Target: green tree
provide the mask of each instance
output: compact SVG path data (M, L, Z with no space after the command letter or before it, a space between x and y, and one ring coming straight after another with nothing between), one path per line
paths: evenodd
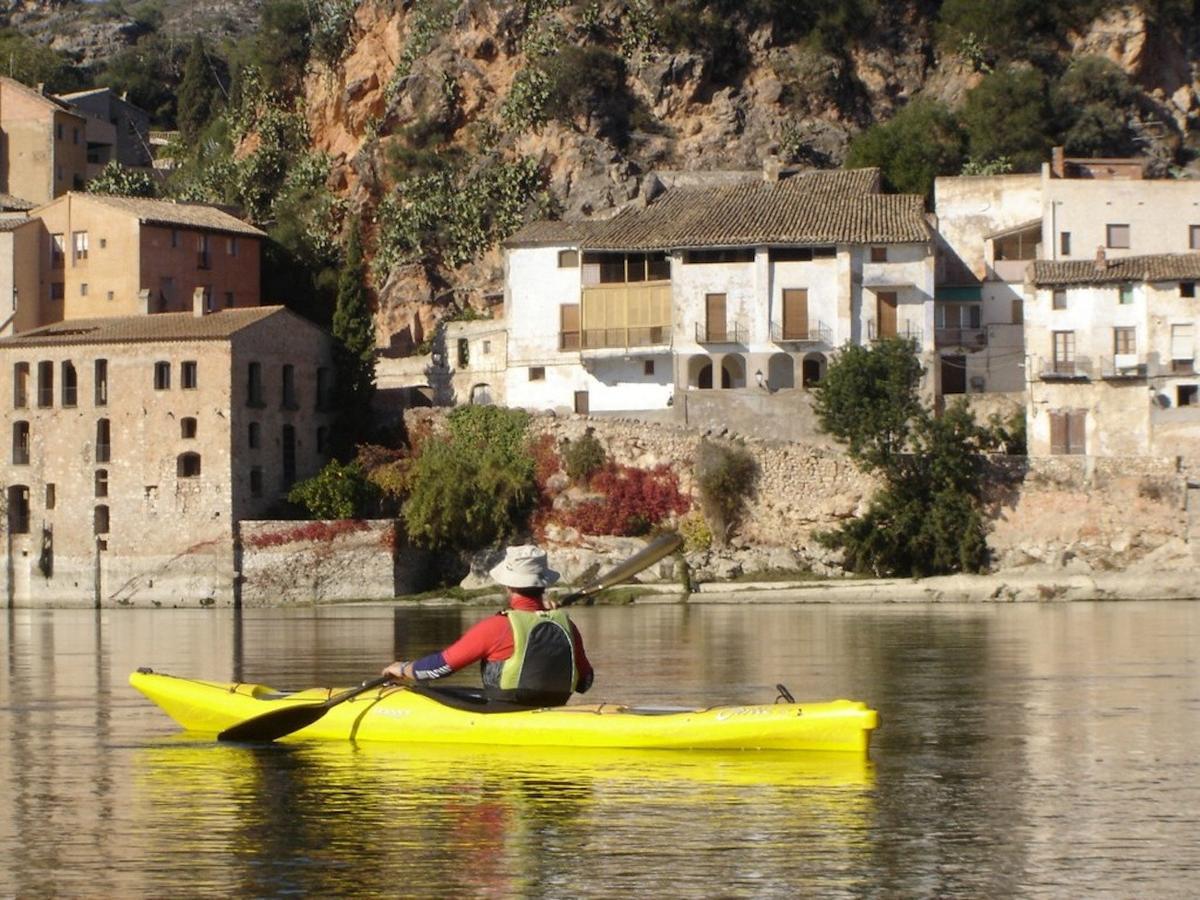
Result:
M338 281L337 301L332 320L337 374L336 383L342 420L337 429L338 439L335 449L339 454L345 454L364 436L369 420L370 405L375 389L375 333L365 281L365 273L358 222L351 223L345 262Z
M110 160L100 172L87 183L87 192L129 197L140 197L151 198L156 196L157 186L153 175L144 170L128 168L122 165L116 160Z
M261 12L260 27L251 49L251 63L259 68L267 88L289 97L299 90L304 73L309 51L311 22L305 0L266 0Z
M984 482L984 452L998 443L989 429L978 427L964 403L953 404L939 417L922 404L918 395L920 368L913 345L905 341L886 341L872 348L845 347L830 367L827 377L817 388L817 413L823 428L847 445L848 453L863 469L876 475L882 482L864 514L819 537L824 544L842 550L846 567L857 572L917 577L961 571L981 571L987 562L984 519L980 499Z
M54 50L14 30L5 28L0 30L0 74L13 78L31 87L41 83L49 92L62 93L77 90L85 86L84 71L65 54Z
M1122 69L1104 57L1084 56L1073 60L1062 77L1052 88L1050 101L1055 120L1060 128L1060 140L1068 154L1084 156L1128 156L1138 152L1134 133L1130 124L1137 115L1140 93Z
M193 39L184 68L183 78L179 86L177 97L177 124L183 138L187 141L193 141L212 117L216 99L213 93L218 89L213 81L208 62L203 39L198 33Z
M1044 77L1037 70L1009 68L989 73L967 95L961 117L967 131L970 158L979 164L1003 158L1011 161L1015 170L1021 172L1037 171L1047 156L1051 142L1049 134L1050 117L1046 97Z
M374 483L368 479L361 465L356 460L344 465L332 459L318 475L294 485L288 495L288 501L304 506L312 517L318 519L342 519L367 516L378 504L380 492Z
M897 191L932 197L934 180L937 176L957 174L964 161L965 135L954 113L942 103L934 100L917 99L900 109L890 121L872 127L858 135L851 143L846 162L846 168L878 167L887 183Z

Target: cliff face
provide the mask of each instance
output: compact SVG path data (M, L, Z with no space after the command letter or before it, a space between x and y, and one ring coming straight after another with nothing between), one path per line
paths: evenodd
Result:
M692 51L668 52L648 45L620 48L630 115L627 136L614 138L600 108L553 119L537 128L505 132L487 151L534 156L548 173L554 197L564 216L607 216L637 197L652 170L757 169L768 154L779 154L803 165L836 166L844 159L850 138L864 127L885 119L918 93L957 106L982 75L958 57L937 54L927 1L900 0L880 5L868 35L831 54L811 40L789 43L769 24L741 32L741 63L731 75L725 60ZM357 8L345 57L338 66L313 68L305 84L306 109L314 147L330 154L335 163L331 185L371 222L371 213L404 170L393 163L396 148L411 145L414 129L441 135L438 152L482 153L481 133L496 133L503 104L533 57L531 34L546 33L551 16L562 34L577 35L582 5L541 4L540 21L526 18L530 3L476 0L456 5L365 0ZM1111 12L1068 38L1063 55L1103 55L1124 69L1141 89L1155 124L1148 137L1171 152L1190 137L1196 110L1196 66L1173 35L1158 34L1136 5ZM377 285L381 341L403 351L427 335L447 301L481 307L503 287L499 253L493 249L476 262L452 271L431 271L424 265L396 268ZM627 34L628 4L607 1L592 5L590 15L611 34Z

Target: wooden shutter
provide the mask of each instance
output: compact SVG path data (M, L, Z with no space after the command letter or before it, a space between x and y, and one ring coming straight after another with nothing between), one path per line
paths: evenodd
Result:
M1051 453L1056 455L1068 453L1068 419L1066 413L1052 411L1049 414L1050 426Z
M727 337L726 310L726 294L720 293L718 294L706 294L706 331L708 340L716 342L725 341Z
M783 340L807 340L809 331L808 320L808 301L806 289L784 289L783 294Z
M580 336L580 306L576 304L562 304L560 308L560 350L579 350L581 345Z
M877 297L878 337L882 339L897 337L897 292L878 292Z
M1076 410L1066 415L1067 427L1068 452L1075 455L1082 455L1086 453L1086 412L1082 410Z

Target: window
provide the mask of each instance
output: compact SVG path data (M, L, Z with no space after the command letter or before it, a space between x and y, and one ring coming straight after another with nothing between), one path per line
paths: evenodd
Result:
M38 362L38 408L51 408L53 401L54 363L49 361Z
M283 484L284 488L290 488L296 479L296 452L295 429L290 425L284 425L281 432L282 444L282 464Z
M560 309L560 332L559 349L563 351L571 351L580 349L581 345L580 314L580 304L561 304Z
M1120 249L1128 249L1130 246L1130 226L1127 224L1108 224L1106 227L1106 245L1109 248Z
M110 422L107 418L97 419L95 453L95 461L98 463L106 463L110 461L111 457L111 433Z
M226 248L227 250L227 255L233 257L237 257L239 252L237 237L232 236L227 238Z
M72 239L74 254L74 261L86 260L88 257L89 243L88 232L84 231L73 232Z
M1181 282L1179 286L1179 296L1182 298L1195 298L1196 294L1195 290L1196 286L1195 282Z
M195 478L200 476L201 472L201 458L199 454L194 452L187 452L180 454L177 458L177 476L181 478Z
M56 140L62 140L64 136L64 128L62 122L55 122L55 136Z
M159 361L154 364L154 390L166 390L170 388L170 382L171 364L166 361Z
M1052 333L1053 345L1053 369L1055 373L1064 374L1074 374L1075 362L1075 340L1073 331L1056 331Z
M197 420L193 417L184 417L180 420L181 430L181 439L194 439L197 434Z
M30 426L28 421L15 421L12 427L12 464L17 465L28 465L30 461Z
M316 430L316 444L318 453L327 453L329 449L329 430L327 426L319 426Z
M332 396L332 374L329 368L323 367L318 367L316 374L316 410L326 410L331 406Z
M1069 256L1071 252L1071 233L1065 231L1060 233L1060 255L1065 256Z
M63 361L61 365L61 406L66 407L73 407L77 405L78 383L77 373L75 367L71 361Z
M170 246L173 248L177 248L179 245L179 233L178 229L171 229L170 236Z
M189 390L196 389L198 385L198 365L196 361L185 361L181 363L180 381L182 389Z
M29 362L19 362L14 365L14 387L13 402L14 408L26 408L28 404L28 396L30 369Z
M1200 225L1189 225L1189 248L1193 250L1200 250Z
M111 291L107 291L106 297L107 301L111 302L114 298L114 291L109 290Z
M1053 310L1065 310L1067 307L1067 292L1063 289L1057 289L1053 290L1052 305Z
M483 340L482 343L482 355L490 355L491 351L491 340Z
M1171 369L1173 373L1188 374L1194 370L1194 326L1190 323L1171 325Z
M79 130L77 126L72 129L72 140L73 144L78 145L79 141Z
M1120 285L1119 292L1119 305L1131 305L1134 300L1134 290L1133 285L1129 284Z
M260 445L260 439L261 430L258 422L249 422L247 436L248 447L252 449L257 449Z
M1086 453L1086 412L1082 410L1062 410L1049 412L1051 436L1051 454L1082 455Z
M872 246L870 249L870 261L874 263L888 262L888 248L885 246Z
M107 359L96 359L94 365L94 406L103 406L107 405L108 384L107 373Z
M297 409L294 369L293 364L285 364L282 368L282 393L281 398L282 406L287 409Z
M261 364L257 362L252 362L248 364L247 399L247 405L251 406L260 407L264 405L263 398L263 390L261 368Z
M528 381L541 381L545 379L545 369L542 365L528 368Z
M53 483L47 483L45 486L45 510L53 510L56 506L56 485Z
M653 376L655 373L655 360L644 360L643 371L644 376Z
M101 249L105 249L107 245L107 241L106 238L99 238L99 246Z
M1136 353L1136 329L1133 327L1115 327L1113 330L1113 353L1119 355L1126 355Z
M261 467L255 466L250 469L249 477L250 487L250 492L252 497L261 497L263 492L263 471Z
M224 296L225 306L227 308L231 308L235 306L235 295L233 291L226 291Z
M60 269L64 267L65 251L65 235L61 233L57 233L50 236L50 264L52 269Z
M456 344L457 368L466 368L469 364L469 340L465 338L459 338Z
M54 281L50 283L50 300L63 300L65 296L65 286L63 282Z
M108 473L107 469L100 468L95 470L94 477L94 496L97 498L107 498L109 493L108 488Z
M29 488L24 485L10 485L7 491L8 524L10 533L17 534L25 534L29 533L30 512L29 507Z
M572 249L570 250L562 250L558 252L557 259L558 268L576 268L579 264L579 255L577 250Z
M197 236L197 268L202 269L209 269L211 266L211 259L209 249L209 237L205 234L201 234Z
M809 247L786 247L784 248L770 248L768 252L769 261L773 263L780 262L790 262L811 261L813 258L813 249Z
M685 264L704 264L754 262L754 249L744 249L707 250L685 251L683 260Z
M106 505L97 505L94 509L94 534L100 535L109 533L110 527L110 520L109 507Z
M1196 406L1200 400L1198 396L1198 386L1194 384L1190 385L1177 385L1177 406Z
M80 283L80 296L88 296L88 284L85 282Z

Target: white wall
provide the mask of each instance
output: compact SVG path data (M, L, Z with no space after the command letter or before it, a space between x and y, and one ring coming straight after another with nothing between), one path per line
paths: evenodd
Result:
M941 177L935 180L935 207L938 231L942 240L968 267L979 279L986 275L985 235L1007 230L1040 218L1042 214L1042 181L1039 175Z

